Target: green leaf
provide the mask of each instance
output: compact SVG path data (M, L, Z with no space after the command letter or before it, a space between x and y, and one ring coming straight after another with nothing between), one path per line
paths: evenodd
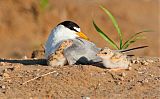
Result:
M120 38L120 48L121 50L123 43L122 45L123 41L122 43L123 40L122 33L119 27L117 22L114 17L107 9L102 6L99 7L108 15L112 22L117 31Z
M129 42L124 45L126 46L123 46L123 49L125 49L129 47L129 45L133 44L134 43L138 40L144 39L146 38L142 35L140 36L138 36L133 39L129 41L127 41Z
M116 49L120 49L118 47L114 42L114 41L111 40L102 30L98 27L94 21L93 20L93 24L98 33L107 41L110 45Z
M48 0L40 0L40 6L43 10L44 9L48 6L49 2Z
M122 48L123 49L128 48L125 46L129 46L128 43L130 44L130 40L131 41L137 36L145 32L153 32L150 30L144 30L139 32L138 32L131 36L124 44Z

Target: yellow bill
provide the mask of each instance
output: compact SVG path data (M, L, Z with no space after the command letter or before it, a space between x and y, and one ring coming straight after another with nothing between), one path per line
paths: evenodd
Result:
M79 37L84 39L89 40L89 39L84 33L80 32L76 33Z

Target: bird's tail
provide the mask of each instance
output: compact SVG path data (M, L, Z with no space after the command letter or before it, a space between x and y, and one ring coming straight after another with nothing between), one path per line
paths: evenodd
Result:
M128 49L120 50L118 50L116 51L124 53L129 52L135 50L145 48L149 46L139 46L141 47L136 47Z

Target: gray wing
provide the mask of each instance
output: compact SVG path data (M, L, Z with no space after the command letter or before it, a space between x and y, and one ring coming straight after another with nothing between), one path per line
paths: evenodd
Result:
M64 54L67 59L67 60L70 65L75 64L91 64L96 63L101 61L101 58L95 55L101 50L101 49L97 47L96 46L95 44L91 42L80 38L75 38L77 39L73 39L73 44L69 47L64 50Z

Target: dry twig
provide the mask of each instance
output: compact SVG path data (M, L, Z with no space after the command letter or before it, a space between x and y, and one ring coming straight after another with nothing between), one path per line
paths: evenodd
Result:
M51 71L53 72L49 72L45 74L38 76L26 81L23 83L21 84L23 85L28 83L41 77L43 77L56 72L57 71Z

